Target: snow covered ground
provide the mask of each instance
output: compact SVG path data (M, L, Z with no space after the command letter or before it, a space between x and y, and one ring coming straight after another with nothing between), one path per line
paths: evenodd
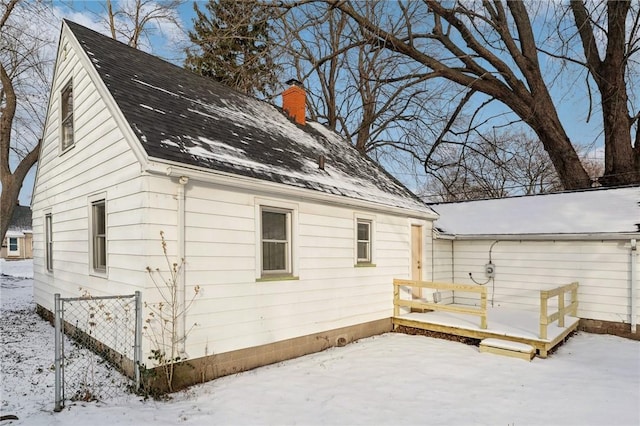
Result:
M1 425L66 425L70 424L105 425L184 425L218 424L222 425L287 424L307 425L338 424L342 425L429 424L458 425L640 425L640 342L609 336L579 333L547 359L535 359L531 362L479 353L477 347L431 338L390 333L304 357L213 381L176 394L168 402L142 401L139 397L128 395L97 403L69 403L61 413L53 413L53 328L33 313L31 261L7 262L0 260L1 336L1 415L17 415L19 420L1 421Z

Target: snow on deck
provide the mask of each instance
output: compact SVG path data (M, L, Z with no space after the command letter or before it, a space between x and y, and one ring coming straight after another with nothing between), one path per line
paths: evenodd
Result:
M434 311L422 313L415 312L399 315L400 318L474 331L485 331L495 335L547 342L552 341L580 320L577 318L565 316L565 327L559 327L556 322L548 325L547 339L539 339L540 317L539 312L522 310L499 306L501 307L487 307L487 330L481 330L479 316Z

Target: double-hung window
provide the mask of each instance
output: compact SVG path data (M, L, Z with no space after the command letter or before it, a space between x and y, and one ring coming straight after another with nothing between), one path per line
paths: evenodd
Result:
M261 235L262 257L262 265L261 269L263 275L287 275L292 273L292 264L291 257L292 253L291 238L291 211L289 210L265 207L261 208Z
M9 237L8 240L8 248L9 254L17 254L19 250L18 249L18 238L14 237Z
M69 82L64 88L61 93L61 149L63 152L69 148L74 144L73 112L73 89L72 82Z
M369 220L357 219L357 258L357 263L372 263L372 222Z
M92 228L91 233L92 263L92 267L95 272L106 273L107 262L106 249L106 209L105 200L93 201L91 207L91 218Z
M52 226L52 214L45 214L45 253L46 267L47 271L52 272L53 270L53 249Z

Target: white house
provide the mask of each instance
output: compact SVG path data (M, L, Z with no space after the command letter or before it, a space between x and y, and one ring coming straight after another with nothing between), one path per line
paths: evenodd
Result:
M13 214L11 218L7 232L0 248L0 258L11 260L28 259L32 258L32 236L31 209L27 206L23 206L17 205L14 210Z
M640 339L640 331L637 325L640 321L640 261L638 255L640 240L640 186L615 188L604 188L564 193L451 203L433 204L432 208L441 215L434 225L433 259L432 278L437 281L450 281L458 283L478 283L488 286L490 299L494 304L536 310L539 306L539 291L575 281L579 282L579 304L578 315L581 319L580 327L588 331L610 333ZM496 273L492 278L486 274L487 264Z
M304 122L304 91L295 85L285 92L285 111L237 92L71 22L63 22L32 201L34 238L34 296L40 312L52 311L55 292L65 297L79 297L79 286L94 296L129 294L140 289L146 303L159 299L146 268L166 265L159 234L164 232L171 259L186 259L180 280L182 299L187 299L197 284L201 290L188 312L179 319L182 337L191 324L198 324L188 335L183 350L194 364L206 365L215 353L216 370L205 373L207 379L312 352L340 343L390 330L393 304L392 279L430 277L432 221L438 216L374 162L358 153L350 144L318 123ZM147 338L143 343L145 360L154 344Z

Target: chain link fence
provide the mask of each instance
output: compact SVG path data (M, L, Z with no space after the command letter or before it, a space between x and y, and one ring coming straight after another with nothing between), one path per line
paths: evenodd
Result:
M141 331L142 327L140 291L132 295L96 297L61 298L59 294L55 294L54 303L55 347L55 411L60 411L64 406L66 401L89 401L110 399L122 394L125 389L138 390L140 383Z

